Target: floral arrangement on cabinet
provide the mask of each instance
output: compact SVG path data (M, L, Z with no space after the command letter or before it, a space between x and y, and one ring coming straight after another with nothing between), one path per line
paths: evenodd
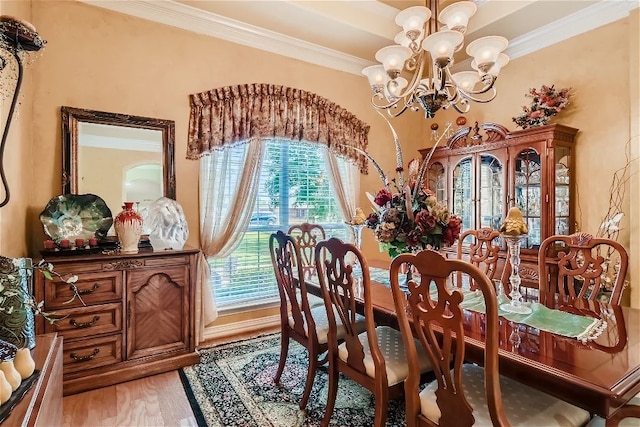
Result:
M549 86L544 85L539 89L531 88L525 96L533 99L530 106L522 106L523 113L511 119L522 129L526 129L529 127L546 125L551 118L567 107L571 88L555 89L554 85Z
M408 178L405 179L401 147L394 129L388 121L387 122L393 133L396 145L397 177L389 180L376 161L367 154L367 156L377 170L384 185L377 193L375 197L367 193L375 211L368 215L365 224L372 229L382 251L388 252L391 257L428 248L438 249L453 245L460 235L461 220L447 209L423 183L426 167L439 141L432 148L421 164L416 158L408 163Z

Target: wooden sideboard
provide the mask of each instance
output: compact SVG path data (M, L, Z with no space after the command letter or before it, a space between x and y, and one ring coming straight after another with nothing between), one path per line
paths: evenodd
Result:
M76 256L63 256L47 258L62 275L74 274L78 276L76 286L81 297L68 302L74 296L70 285L55 279L49 280L38 274L35 283L35 297L44 301L44 310L61 319L52 324L39 317L36 326L38 333L56 332L64 337L63 363L64 367L64 394L66 395L106 386L172 370L200 362L195 347L195 313L196 249L154 252L150 249L140 249L139 254L84 254Z
M32 387L23 398L13 409L10 415L1 424L8 426L62 426L63 422L62 355L63 339L57 334L40 335L36 337L36 346L32 351L32 356L36 364L36 369L40 371L40 375Z

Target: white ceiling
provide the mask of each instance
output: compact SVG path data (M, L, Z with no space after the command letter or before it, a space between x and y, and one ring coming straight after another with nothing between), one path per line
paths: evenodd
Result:
M213 1L197 0L78 0L86 3L268 51L357 75L366 66L374 63L375 52L380 48L393 43L393 37L402 29L394 23L395 15L403 8L413 5L425 5L423 0L218 0ZM513 59L600 26L627 16L630 10L640 6L640 0L475 0L479 12L471 19L464 43L486 35L502 35L510 41L507 54ZM463 58L457 58L458 64L464 64L464 51Z

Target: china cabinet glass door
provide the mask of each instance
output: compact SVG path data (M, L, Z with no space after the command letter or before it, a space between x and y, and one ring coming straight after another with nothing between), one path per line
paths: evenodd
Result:
M451 209L454 214L461 218L462 222L461 227L462 231L484 227L499 229L504 213L504 165L495 155L482 154L463 158L453 168L453 201Z
M494 229L499 229L502 221L503 213L503 178L504 174L503 170L503 166L496 157L489 155L480 155L479 195L480 207L480 218L479 227L488 227Z
M528 238L524 244L524 247L531 248L539 246L541 242L542 228L542 214L541 163L540 153L533 149L526 149L519 152L515 160L515 185L514 190L515 204L521 211L529 229Z
M474 184L473 173L473 166L472 157L467 157L458 162L453 169L453 197L452 212L456 214L461 220L461 227L462 231L475 227L475 210L473 184Z
M567 147L556 147L555 154L555 234L561 234L565 235L570 234L570 164L570 149Z
M446 188L446 180L445 169L442 163L436 162L429 166L427 173L427 184L429 189L434 192L437 200L442 202L446 207L448 200Z

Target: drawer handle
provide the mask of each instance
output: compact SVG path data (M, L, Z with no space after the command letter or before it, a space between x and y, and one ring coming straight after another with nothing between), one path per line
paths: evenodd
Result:
M90 360L94 358L99 354L100 350L99 348L95 348L91 354L83 356L78 356L77 353L73 352L69 355L74 361L78 362L82 362Z
M69 323L74 327L80 329L84 328L88 328L94 325L101 318L98 316L94 316L92 320L88 322L80 323L76 322L76 320L72 318Z
M85 295L90 294L94 292L100 287L99 283L95 283L91 289L81 290L77 290L77 293L80 295ZM71 291L74 291L74 285L71 285L70 288Z

